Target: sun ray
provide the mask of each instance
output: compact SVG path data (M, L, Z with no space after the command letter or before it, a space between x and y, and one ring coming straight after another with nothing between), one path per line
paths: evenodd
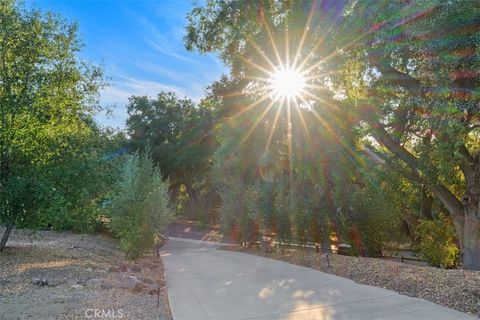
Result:
M253 80L262 82L267 83L271 82L272 78L276 73L288 71L296 74L296 76L301 77L303 82L305 82L304 86L310 88L315 89L319 88L323 89L328 87L326 87L315 85L309 82L311 80L317 79L320 77L324 77L335 73L337 71L331 71L322 73L318 73L314 75L310 75L308 76L304 73L292 68L283 70L278 68L276 68L274 72L269 72L270 77L255 76L247 75L244 76L245 79Z
M249 105L238 112L232 115L229 119L229 120L233 120L237 117L244 114L245 113L251 109L257 106L262 102L268 99L269 97L265 95L259 99L253 102Z
M234 151L236 151L242 144L246 142L255 129L263 119L266 115L271 109L273 105L274 105L276 101L272 100L265 109L255 122L251 127L244 137L242 139L235 149Z
M268 22L264 15L263 8L262 10L262 17L263 23L267 32L268 37L275 55L277 60L277 64L283 67L283 63L281 58L277 47L273 38L273 34L272 33Z
M317 111L312 108L312 113L314 116L322 125L329 133L342 148L348 153L348 155L354 158L357 158L357 155L355 151L350 146L346 145L346 144L343 138L338 135L330 124L326 121L323 118Z
M294 97L288 97L287 104L287 147L288 151L289 171L289 176L290 183L289 185L291 189L293 184L293 163L292 142L292 133L291 112L291 102Z
M274 118L274 120L270 129L269 135L266 143L265 148L264 155L266 155L270 147L271 141L272 141L274 132L275 132L279 117L281 112L283 108L285 98L283 96L280 101L280 103Z
M312 108L310 110L316 120L320 122L322 126L326 128L330 134L331 134L341 147L342 149L346 151L346 159L353 165L357 168L362 168L364 167L361 162L361 160L358 156L357 152L350 146L345 143L344 139L338 136L338 135L333 129L330 124L323 119L321 115ZM307 135L307 144L310 140L310 148L313 148L313 141L310 132L307 127L303 116L298 109L299 113L300 119ZM300 100L302 100L305 104L309 105L311 104L300 95Z
M305 87L310 89L319 90L324 90L329 88L327 87L322 85L316 84L310 82L306 84ZM330 90L329 91L330 93Z
M331 134L336 135L336 133L328 122L324 120L316 110L312 107L310 110L319 123ZM309 102L302 97L299 98L305 103L309 105L311 105ZM314 96L312 95L311 95L312 97ZM317 99L319 99L318 97Z
M247 40L251 47L256 53L258 58L253 60L244 56L240 56L247 66L247 74L243 76L247 81L251 81L250 92L260 98L230 118L232 119L239 116L257 106L265 109L255 113L245 134L240 133L237 148L244 145L261 124L265 123L268 136L265 146L264 155L268 154L274 141L274 137L278 131L277 127L281 119L282 137L282 152L288 151L288 167L290 180L293 176L293 161L296 157L294 152L302 152L293 146L294 138L298 135L305 140L309 151L304 150L313 156L317 147L312 138L313 130L308 127L305 116L311 114L311 119L308 124L319 122L320 134L327 142L331 141L347 151L352 162L356 160L352 151L344 142L334 123L330 123L323 117L329 114L335 117L338 109L335 101L322 93L329 88L322 85L321 79L336 73L336 70L323 71L320 67L338 54L343 48L334 50L325 57L319 57L322 46L325 42L325 37L321 36L314 44L312 49L305 52L307 41L311 35L312 22L318 2L313 0L303 29L297 32L286 25L279 33L272 33L273 28L277 28L274 22L268 19L261 8L261 22L264 27L264 41L271 44L271 49L265 51L252 39ZM345 45L346 48L365 36L363 33ZM325 106L326 114L322 115L318 113L317 106ZM268 114L273 115L273 122L268 116L268 122L264 120ZM271 100L268 104L263 103L267 97ZM301 105L311 106L302 111ZM286 119L286 133L282 126ZM290 36L300 36L298 41ZM276 112L271 111L275 104ZM284 37L280 39L283 31Z
M303 95L313 99L314 100L322 104L328 105L331 109L335 110L339 110L338 106L337 106L330 102L317 95L315 95L306 90L305 89L302 93Z
M339 48L338 48L333 51L328 55L318 61L308 68L304 70L304 71L308 73L317 68L321 65L324 64L333 58L340 52L352 46L362 40L367 36L371 34L371 30L366 32L362 33L358 36ZM318 48L315 46L314 50L311 51L312 56L314 53ZM304 61L305 65L306 61ZM322 37L321 40L323 41Z
M377 32L377 30L373 28L360 34L356 37L331 53L327 56L317 62L304 71L309 72L331 59L335 56L340 52L354 45L365 38L373 33ZM303 71L303 68L313 56L316 52L322 43L324 42L325 36L322 36L310 51L311 52L307 55L298 69ZM386 23L392 22L393 16L388 19L383 21L384 26L388 24ZM425 11L431 11L426 9ZM404 20L407 22L409 20Z
M265 77L257 76L245 75L244 78L250 80L258 81L266 83L269 83L271 81L271 77Z
M288 27L285 27L285 60L286 68L289 69L290 69L290 56L289 35L289 31Z
M336 73L338 71L336 70L332 70L327 72L311 73L307 73L303 71L299 71L304 77L306 81L310 81L319 79ZM297 70L299 70L298 68Z
M237 91L233 91L229 93L223 93L220 95L224 98L229 98L243 96L245 95L245 92L243 90L239 90Z
M275 64L271 61L265 53L254 41L249 38L247 41L253 46L256 50L264 59L270 66L272 69L275 68Z
M296 111L300 120L301 124L306 136L308 146L311 153L312 153L313 146L312 141L313 141L309 130L308 129L305 119L303 116L303 115L297 100L295 100L296 107Z
M298 70L301 70L303 73L303 69L304 67L316 53L319 48L323 43L325 38L323 35L315 44L311 50L309 50L309 52L298 67Z
M246 63L252 66L265 73L266 74L271 74L271 71L270 71L263 67L247 59L241 55L239 53L238 57Z
M298 60L300 56L301 51L303 48L304 43L309 30L309 26L310 26L317 3L317 1L313 0L312 3L303 32L294 57L292 65L292 68L297 69L297 66Z

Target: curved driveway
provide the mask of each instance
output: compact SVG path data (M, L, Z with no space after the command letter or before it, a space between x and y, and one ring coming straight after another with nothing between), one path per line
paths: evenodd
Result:
M382 319L395 320L399 319L434 320L478 319L463 313L458 312L421 299L407 297L385 289L357 284L350 280L315 270L257 256L221 250L215 250L222 244L175 238L170 238L162 251L162 259L166 268L169 299L174 320L297 320L327 320L338 319L367 320Z

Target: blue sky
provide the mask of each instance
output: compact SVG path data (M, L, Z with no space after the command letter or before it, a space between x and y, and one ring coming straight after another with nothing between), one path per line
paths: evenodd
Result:
M192 6L191 0L161 0L155 1L123 0L26 0L27 5L59 13L68 20L79 22L79 34L85 45L81 54L83 58L104 66L106 76L109 80L110 86L102 92L101 101L102 106L112 107L112 113L110 117L102 113L97 116L98 121L104 125L123 128L127 117L126 106L128 99L131 95L146 95L154 96L162 90L174 91L181 96L187 96L196 101L203 97L205 86L218 79L226 70L221 61L213 54L205 55L188 52L184 47L182 39L185 33L186 17Z

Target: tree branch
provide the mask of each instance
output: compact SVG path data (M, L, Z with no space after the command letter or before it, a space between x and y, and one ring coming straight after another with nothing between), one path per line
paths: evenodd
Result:
M461 161L459 165L464 175L467 180L473 175L474 171L474 166L475 162L476 162L474 158L470 153L464 144L462 144L459 148L459 152L463 157L465 161L466 162L462 162Z
M428 186L432 192L442 203L447 209L452 216L460 217L464 215L463 206L459 199L443 185L438 183L434 183L424 178L419 168L418 159L414 156L394 139L392 138L384 128L375 121L368 117L366 120L372 128L374 137L381 143L391 152L404 162L411 170L411 174L409 173L407 177L414 178L413 181L420 182Z
M380 123L370 116L366 120L372 128L375 138L405 163L412 170L412 174L421 179L423 183L429 187L432 192L442 203L452 215L463 215L463 207L459 199L447 189L444 185L427 181L423 178L418 165L418 159L402 146L396 139L392 138ZM391 66L383 57L383 50L369 51L368 53L370 61L382 74L387 81L400 86L412 94L421 94L423 90L420 81L406 73L401 72ZM464 145L460 151L471 164L473 159ZM465 170L469 171L469 166L465 166Z
M406 73L399 71L391 66L385 59L383 56L383 50L377 49L375 52L371 51L367 52L370 62L374 66L381 72L384 79L389 82L400 86L409 92L413 94L420 94L422 90L421 84L419 80Z

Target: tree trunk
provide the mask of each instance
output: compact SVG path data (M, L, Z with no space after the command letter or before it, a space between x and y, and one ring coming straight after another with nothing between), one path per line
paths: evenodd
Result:
M480 213L476 210L468 210L465 216L465 220L463 248L463 264L465 269L472 270L480 270L480 220L478 214Z
M328 230L328 227L323 229L327 229L327 230L322 230L320 236L321 240L320 241L320 245L322 253L331 253L330 240Z
M433 219L432 208L433 202L433 198L429 192L427 190L426 186L422 186L422 200L421 211L422 217L426 219L431 220Z
M199 212L200 206L197 195L197 191L190 185L186 183L186 191L189 197L189 210L188 214L191 218L196 219L198 219L202 213L203 212Z
M2 252L3 251L5 247L12 230L14 225L13 223L9 223L8 225L7 223L6 229L2 238L0 242L0 252Z
M320 156L322 171L323 178L325 182L325 190L324 195L326 202L327 215L320 216L321 222L320 226L321 228L321 249L323 253L331 253L331 249L330 232L329 223L330 221L333 225L336 217L336 213L334 201L334 197L333 178L331 175L330 157L326 153L325 151L322 151Z
M466 182L467 194L461 202L445 185L438 183L433 183L426 180L422 181L421 175L419 171L418 160L400 144L390 137L383 127L379 123L373 122L371 118L365 118L374 130L373 132L376 139L405 163L411 170L411 175L416 180L424 182L426 186L435 197L440 201L450 214L456 231L460 247L463 252L463 256L464 268L472 270L480 270L480 262L478 258L478 252L480 249L480 244L479 237L480 233L478 220L480 195L480 178L480 161L474 165L464 166L463 170ZM464 243L468 240L468 244Z
M480 154L473 158L468 151L464 148L463 153L464 153L468 163L462 167L465 178L466 186L466 192L462 198L462 204L464 207L464 223L463 244L462 248L463 254L463 264L465 269L474 270L480 270Z
M480 270L480 154L472 155L465 145L460 145L458 151L464 156L459 165L465 177L467 193L461 201L442 184L432 184L426 185L434 196L439 199L451 215L457 234L460 246L463 252L463 262L465 269ZM414 96L421 95L426 88L422 88L421 81L406 73L400 71L391 66L388 59L385 59L385 53L383 49L371 50L368 54L371 63L377 68L387 81L402 87ZM373 121L372 115L376 115L375 109L368 107L364 110L368 112L375 111L365 118L374 130L374 137L412 169L413 176L422 181L416 158L387 133L377 119ZM478 76L466 77L461 67L465 63L469 64L470 55L465 55L458 62L458 69L454 74L452 85L452 97L461 102L467 100L476 87ZM461 121L465 124L469 125L472 116L471 112L467 112L465 116Z
M323 209L325 208L317 207L316 210L316 216L314 219L314 223L316 224L315 229L317 236L314 235L314 241L319 242L322 253L331 253L331 245L329 228L328 223L329 218L327 213Z

